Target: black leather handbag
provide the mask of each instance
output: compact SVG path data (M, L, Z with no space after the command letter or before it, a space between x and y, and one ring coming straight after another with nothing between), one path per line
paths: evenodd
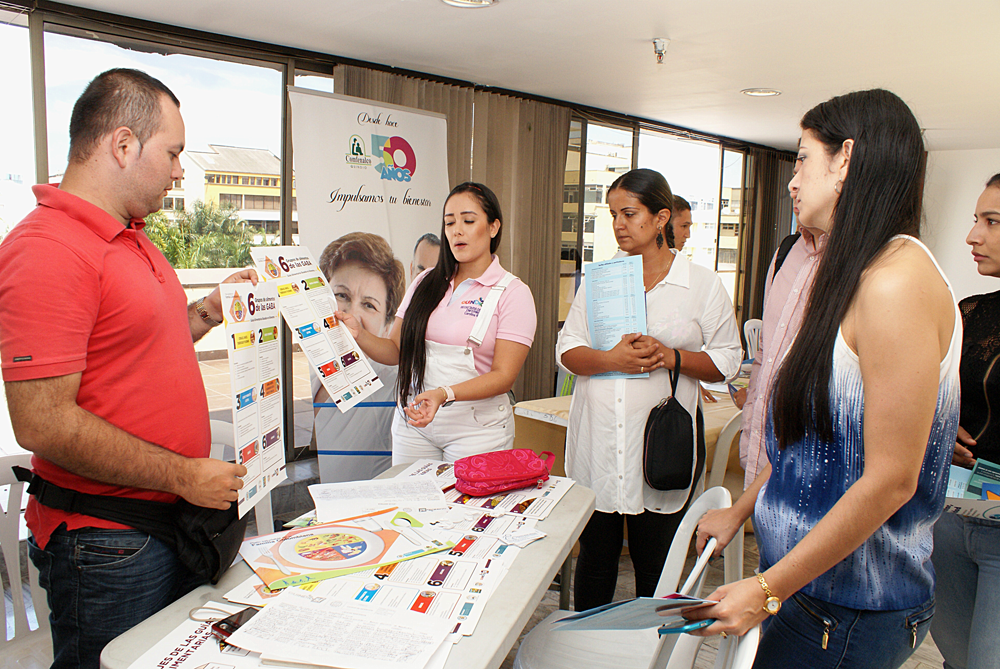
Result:
M680 353L675 349L675 368L668 372L671 384L671 396L660 401L650 412L644 432L643 466L645 482L653 489L662 491L685 490L692 486L695 478L695 454L692 447L695 443L692 417L675 397L677 384L680 374Z

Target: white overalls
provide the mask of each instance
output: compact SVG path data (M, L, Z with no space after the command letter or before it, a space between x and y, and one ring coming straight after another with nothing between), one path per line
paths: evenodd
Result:
M392 425L392 465L408 463L421 459L452 461L469 455L513 448L514 422L508 394L494 397L471 401L456 401L447 406L441 406L428 426L420 428L409 425L403 410L397 406ZM503 292L516 277L508 271L503 278L493 286L484 301L465 346L448 345L426 340L426 363L424 373L424 389L452 386L479 376L474 364L472 347L481 345Z

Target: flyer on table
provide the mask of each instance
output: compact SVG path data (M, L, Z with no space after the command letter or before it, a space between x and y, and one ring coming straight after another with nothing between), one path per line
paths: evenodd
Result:
M293 335L294 342L300 345L312 367L338 408L345 412L382 387L382 383L347 328L335 320L336 299L308 249L302 246L252 247L251 253L259 275L266 284L276 284L280 311Z
M239 490L238 506L241 517L271 490L286 478L283 439L283 396L280 389L281 355L278 338L279 318L277 291L275 286L260 282L256 286L246 283L220 284L220 296L222 301L229 363L236 463L244 464L248 471L243 478L244 486Z

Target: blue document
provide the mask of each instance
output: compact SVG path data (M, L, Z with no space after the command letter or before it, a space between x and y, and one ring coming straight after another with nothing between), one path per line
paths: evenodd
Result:
M716 602L675 593L662 598L651 598L645 597L629 600L615 602L562 618L553 624L552 630L625 630L650 628L665 625L667 629L683 627L688 622L681 617L681 611L710 605Z
M641 256L627 256L588 264L585 277L588 325L592 349L606 351L612 349L626 333L647 333L645 296ZM593 376L608 378L647 378L649 373L627 374L620 372L608 372Z

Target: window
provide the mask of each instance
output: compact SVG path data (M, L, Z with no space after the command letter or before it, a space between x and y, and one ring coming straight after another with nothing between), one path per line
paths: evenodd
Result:
M166 197L163 199L162 210L172 210L174 206L174 199L171 197Z
M725 265L735 266L737 262L737 257L738 251L734 248L719 248L718 260L720 267L720 272L722 266Z
M719 228L718 238L719 248L718 260L716 270L731 299L734 297L736 281L740 225L739 206L743 176L744 157L742 152L730 150L723 151L720 207L718 212Z
M604 190L602 186L597 184L586 184L584 192L584 203L602 204L604 200L603 194Z
M566 204L574 204L579 202L579 188L578 184L564 184L564 197L563 202Z
M33 144L29 44L26 14L16 14L0 10L0 56L4 65L0 70L0 89L4 94L4 101L0 108L0 127L5 128L3 148L0 152L0 240L8 231L34 208L36 202L31 190L32 184L36 183L36 170Z
M714 270L716 266L717 236L717 215L714 207L719 194L721 146L715 143L685 139L659 132L645 131L640 134L639 166L659 171L667 180L674 194L684 197L691 203L692 224L690 237L681 250L692 262Z
M584 216L584 233L594 233L595 229L595 225L597 217L596 214L589 214Z
M172 188L175 189L181 189L182 187L182 183L183 177L180 179L174 180Z
M220 206L224 206L229 205L233 206L237 209L243 209L243 196L240 194L219 193L219 202Z

